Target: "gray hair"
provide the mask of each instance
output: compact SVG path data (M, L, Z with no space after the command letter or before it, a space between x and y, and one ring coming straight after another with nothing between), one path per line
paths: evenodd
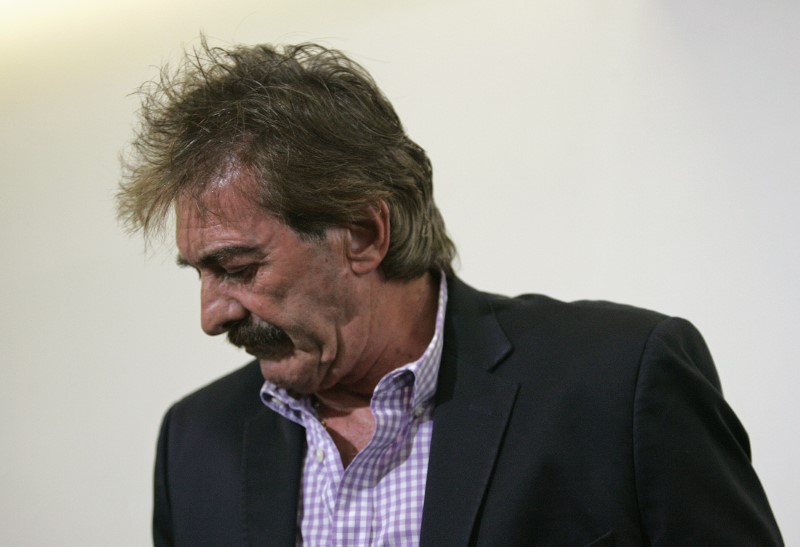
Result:
M320 237L326 229L363 220L369 208L383 200L388 204L391 227L390 246L381 267L386 278L411 279L431 270L442 270L451 275L455 249L433 198L432 167L424 150L408 138L392 106L362 67L340 52L310 43L278 48L268 45L210 48L204 39L200 48L187 53L176 71L162 70L160 79L142 86L141 122L128 158L123 162L123 177L117 197L119 219L132 231L160 231L178 196L187 191L198 197L209 183L231 165L252 170L260 187L259 204L303 236Z

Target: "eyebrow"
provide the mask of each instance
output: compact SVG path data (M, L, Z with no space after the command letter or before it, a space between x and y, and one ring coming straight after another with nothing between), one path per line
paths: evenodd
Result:
M248 255L260 254L259 248L251 246L231 246L218 249L200 258L195 266L182 256L178 255L176 259L176 264L180 267L212 268L221 266L225 262L233 258Z

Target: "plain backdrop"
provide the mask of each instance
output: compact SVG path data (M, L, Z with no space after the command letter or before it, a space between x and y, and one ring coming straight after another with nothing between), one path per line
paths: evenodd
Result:
M147 253L140 238L126 236L115 222L113 198L120 171L118 157L131 136L139 100L130 93L205 33L213 44L316 41L347 51L370 70L397 109L411 136L428 151L434 164L436 197L460 252L460 276L478 288L505 293L540 292L562 299L609 299L690 318L704 334L715 356L727 398L751 435L754 461L788 544L800 544L797 417L800 254L798 248L800 197L800 4L793 0L624 1L620 0L407 0L395 2L370 0L90 1L6 0L0 3L0 392L0 545L136 546L149 544L152 463L159 419L170 403L248 360L245 354L200 332L196 275L176 269L171 241Z

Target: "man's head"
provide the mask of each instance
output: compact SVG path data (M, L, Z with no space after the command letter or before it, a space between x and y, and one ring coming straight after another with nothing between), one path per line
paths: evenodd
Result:
M432 196L431 165L423 150L407 137L397 116L367 72L339 52L308 44L277 49L266 45L228 49L203 46L188 56L175 72L163 71L161 80L143 88L142 124L125 167L125 176L118 198L119 215L129 227L149 233L162 227L167 214L182 196L192 196L199 204L208 187L231 171L248 171L258 184L252 200L305 238L322 239L329 228L347 226L367 219L382 201L388 206L390 230L389 248L380 268L386 279L410 280L432 270L450 272L455 250Z

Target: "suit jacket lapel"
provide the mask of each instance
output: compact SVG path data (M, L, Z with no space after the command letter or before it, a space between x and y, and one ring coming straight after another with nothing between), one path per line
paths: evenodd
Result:
M305 442L303 427L281 417L264 407L247 423L244 434L243 467L242 478L244 533L243 544L248 545L294 545L296 538L296 524L298 497Z
M490 480L496 458L516 396L518 385L491 374L492 370L512 349L484 296L455 279L450 278L443 353L437 389L435 412L421 533L421 545L465 545L469 542L481 502Z

